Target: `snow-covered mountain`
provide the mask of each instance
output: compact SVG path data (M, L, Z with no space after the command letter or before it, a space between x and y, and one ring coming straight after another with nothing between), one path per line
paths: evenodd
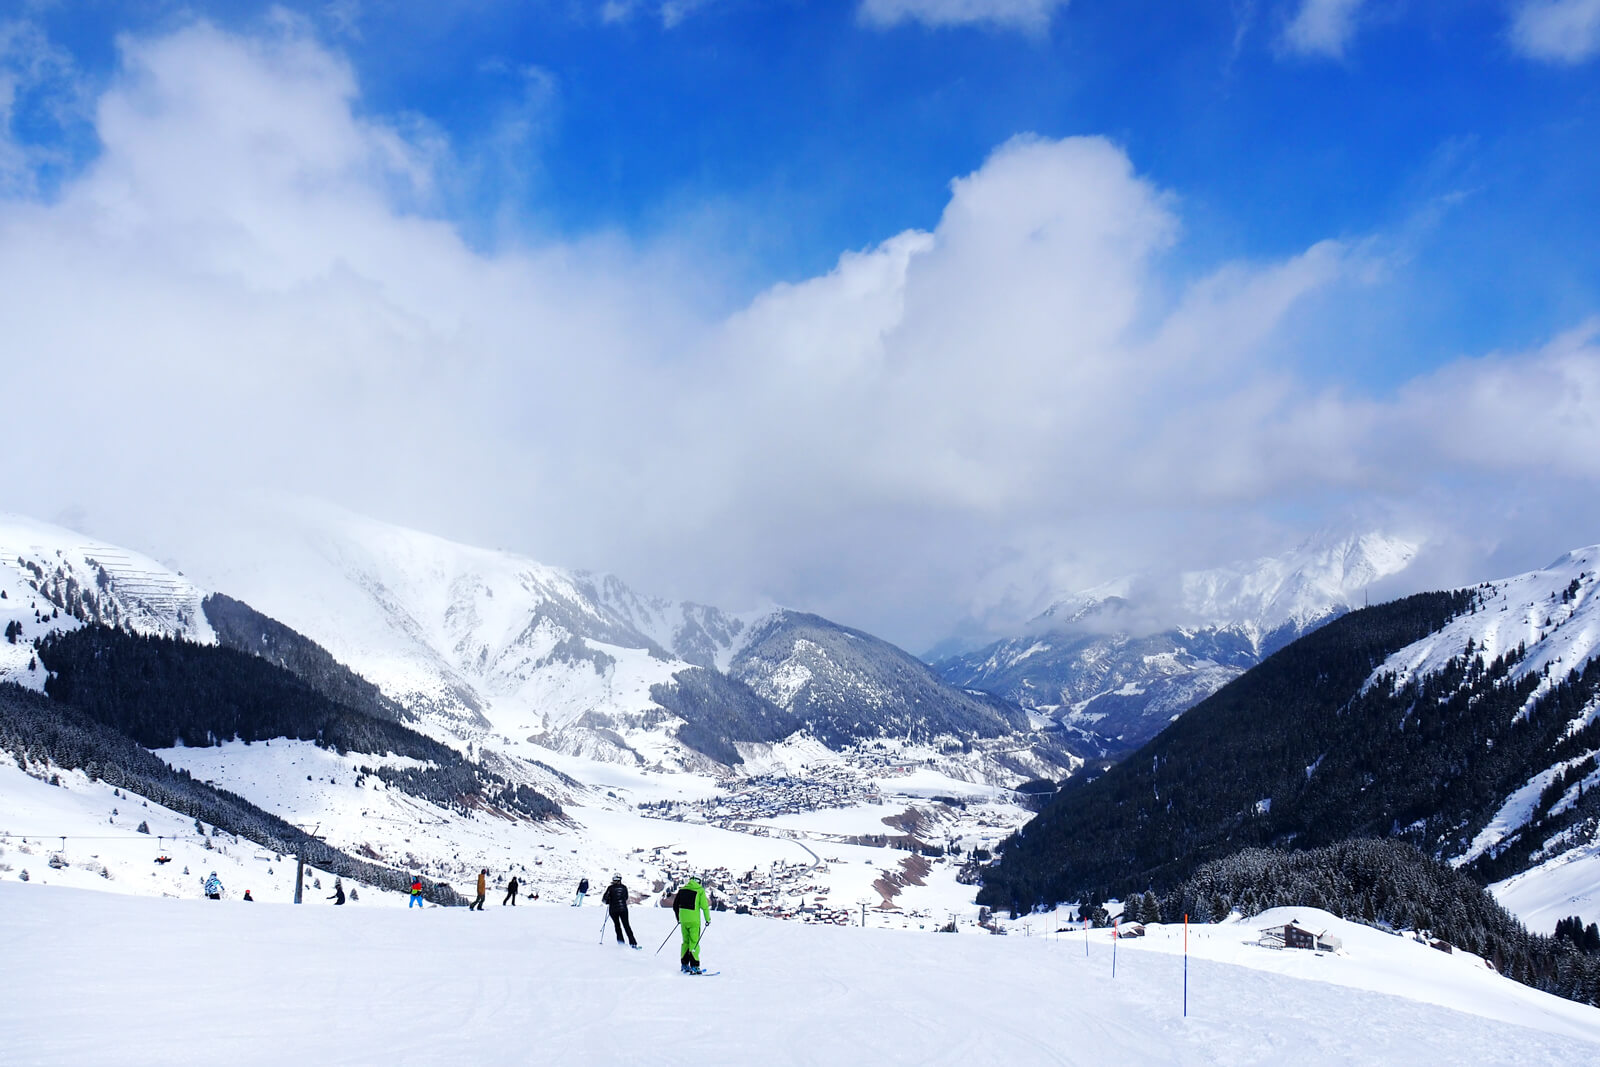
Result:
M814 616L774 609L737 615L708 606L644 596L614 576L561 569L506 552L477 548L310 502L273 500L230 512L227 521L160 549L182 557L197 583L134 553L118 550L62 529L18 520L0 532L0 545L19 544L0 565L20 595L54 613L214 643L226 612L229 643L259 654L271 640L284 666L283 648L296 644L327 652L318 677L346 668L381 693L363 706L386 702L418 728L447 743L539 759L554 752L639 766L712 771L742 763L741 745L764 757L768 747L800 731L836 748L882 738L913 745L926 757L956 754L971 766L957 777L998 782L1067 773L1073 758L1048 737L1032 735L1021 709L947 686L921 662L880 640ZM25 649L45 624L29 611L21 643L4 663L26 670ZM349 703L360 683L345 677L337 698Z
M1600 883L1600 765L1600 602L1600 548L1599 544L1570 552L1543 569L1479 586L1477 608L1439 631L1393 654L1375 671L1368 685L1393 687L1456 675L1466 663L1467 675L1455 684L1466 692L1496 659L1506 663L1502 685L1521 687L1524 697L1516 718L1525 719L1543 701L1559 708L1561 744L1526 768L1532 772L1499 800L1495 812L1464 849L1449 858L1455 866L1478 865L1490 876L1505 879L1493 888L1505 903L1535 929L1544 929L1570 914L1596 912L1594 887Z
M736 644L728 666L729 675L789 714L801 731L835 749L868 744L883 749L918 751L941 765L945 773L964 778L962 764L1015 774L1025 778L1060 777L1078 762L1059 733L1036 730L1025 711L1013 703L979 692L962 691L945 684L928 665L885 641L807 613L779 610L749 624Z
M949 689L922 663L879 640L815 617L770 610L745 616L639 595L616 578L569 571L302 504L235 515L234 525L151 545L192 574L63 528L20 519L5 521L0 583L5 679L48 690L26 722L0 708L0 820L97 837L96 822L128 840L99 848L95 878L135 892L193 893L150 860L135 824L146 820L157 837L193 823L186 793L167 807L104 753L146 746L208 804L212 785L321 838L346 857L466 889L480 866L515 867L527 884L555 893L603 870L632 870L647 886L690 864L733 873L806 860L808 874L772 878L772 885L831 886L845 903L888 885L897 923L947 898L971 901L957 858L939 859L934 878L900 887L900 853L881 846L914 808L943 826L936 841L986 849L1027 814L1005 788L1029 778L1065 775L1074 759L1011 707ZM226 858L207 861L262 891L286 886L278 848L233 856L260 836L217 815L183 855L225 840ZM176 743L132 736L182 713ZM809 669L810 684L785 692L783 679ZM799 896L763 903L765 910L798 909ZM827 841L830 861L793 839ZM90 806L48 803L71 795L94 799Z
M1010 841L984 891L1055 894L1066 899L1084 886L1164 885L1188 876L1202 861L1250 846L1310 848L1354 838L1399 838L1488 885L1535 930L1548 933L1560 917L1595 914L1593 886L1600 873L1600 544L1576 550L1537 570L1459 590L1419 594L1350 613L1294 642L1163 730L1136 759L1126 759L1096 779L1072 779L1026 829Z
M1369 587L1404 572L1421 549L1417 541L1372 533L1355 536L1312 538L1288 553L1207 570L1129 577L1056 599L1020 635L938 661L935 669L952 685L992 693L1098 737L1109 754L1121 754L1142 744L1178 715L1294 639L1361 604Z
M13 515L0 515L0 623L7 635L0 647L0 683L12 682L40 690L45 676L32 653L33 642L49 633L87 623L101 623L135 633L179 637L198 643L215 643L216 637L201 606L206 593L180 574L146 556L60 527Z

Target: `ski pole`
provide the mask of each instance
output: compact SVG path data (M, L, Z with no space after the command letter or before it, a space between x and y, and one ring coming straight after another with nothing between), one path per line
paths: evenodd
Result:
M674 932L678 929L681 924L681 919L675 925L673 929L668 932L667 936L663 940L657 950L657 955L661 951Z
M605 930L609 916L608 914L602 916L602 921L599 940L598 944L604 944Z

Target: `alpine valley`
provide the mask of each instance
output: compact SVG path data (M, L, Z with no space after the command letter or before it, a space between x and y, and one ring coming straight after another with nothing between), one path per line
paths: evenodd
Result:
M1064 778L1082 763L1061 729L1000 698L950 687L926 664L872 635L808 614L775 608L740 614L640 595L615 577L572 572L301 502L258 502L170 550L184 568L59 527L15 517L0 522L0 693L5 693L4 733L16 767L0 766L0 829L22 827L39 782L55 780L83 797L69 822L122 825L112 790L162 794L174 806L161 841L174 858L218 831L236 835L231 882L287 893L285 854L311 847L316 870L396 888L403 872L424 874L433 895L448 902L482 868L516 872L531 893L568 895L581 878L615 870L658 890L687 868L753 880L728 902L761 913L837 923L871 903L884 925L929 926L970 910L972 887L957 880L972 851L990 847L1029 816L1014 786ZM137 846L132 871L118 874L108 845L93 865L116 876L115 888L185 894L194 888L168 871L220 862L215 852L155 869ZM372 863L396 872L375 880Z
M1312 540L1289 555L1163 579L1137 577L1055 601L1023 635L929 665L879 638L818 616L777 607L745 612L645 596L613 576L571 571L393 526L322 505L276 500L230 511L229 524L154 549L182 565L26 518L0 520L0 874L141 895L196 896L202 870L268 901L342 877L382 904L419 876L432 902L456 905L481 868L547 902L611 871L627 876L638 903L660 898L692 871L709 880L720 907L828 925L1003 931L1068 901L1089 921L1233 920L1275 907L1318 907L1359 923L1447 938L1521 982L1590 1003L1600 1000L1600 944L1587 954L1580 915L1600 866L1600 546L1576 550L1537 572L1362 606L1373 591L1402 587L1419 543L1378 535Z

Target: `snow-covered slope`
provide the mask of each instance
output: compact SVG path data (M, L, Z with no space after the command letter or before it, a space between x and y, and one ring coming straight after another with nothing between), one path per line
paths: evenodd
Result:
M752 640L806 619L821 641L870 645L878 656L836 657L831 670L814 672L805 700L826 702L860 729L830 735L830 742L906 733L908 710L938 722L957 745L973 736L995 737L996 705L950 689L893 646L821 619L773 610L740 616L703 605L647 597L613 576L565 570L508 553L469 546L307 502L272 500L231 514L225 531L209 531L184 548L187 563L209 584L308 636L422 719L422 727L443 740L480 744L536 758L551 751L631 764L703 770L738 761L737 744L772 744L805 724L788 691L802 670L791 649L783 656L749 654ZM979 753L973 759L991 779L1028 777ZM1065 774L1069 760L1063 755L1034 761L1044 772ZM948 723L942 712L957 705L974 714ZM916 666L911 673L877 669L891 660ZM916 683L915 697L894 690Z
M175 571L139 553L92 539L67 529L12 515L0 515L0 622L0 627L18 627L0 646L0 682L11 681L37 689L43 686L44 674L32 656L32 642L52 631L79 626L79 620L117 627L135 633L178 637L201 643L214 643L215 638L202 609L203 591Z
M689 665L638 628L641 623L664 635L671 631L670 606L635 596L618 582L554 568L515 555L468 546L324 507L301 503L254 510L223 537L192 548L209 583L312 638L397 700L457 735L559 733L589 714L629 724L653 707L648 691Z
M1404 938L1351 929L1342 956L1273 951L1251 945L1258 922L1153 930L1147 938L1117 944L1115 978L1109 931L1056 938L1035 920L1035 936L914 936L874 930L807 927L718 912L701 946L714 978L682 978L669 952L653 955L653 945L673 936L668 912L639 904L630 917L644 951L615 948L598 908L490 906L484 914L431 908L408 912L358 903L341 907L138 899L0 880L0 941L28 973L0 1002L8 1063L103 1062L112 1049L118 1064L323 1062L642 1063L663 1058L713 1065L911 1063L939 1064L1582 1063L1600 1053L1600 1012L1515 986L1468 957L1444 955Z
M1374 672L1373 680L1393 674L1398 685L1409 679L1436 673L1471 647L1471 654L1486 661L1523 649L1509 675L1517 679L1537 674L1547 678L1535 693L1540 695L1567 673L1600 653L1600 599L1593 595L1600 570L1600 544L1573 550L1542 569L1498 581L1483 583L1478 589L1478 602L1473 611L1454 620L1450 625L1392 655Z
M1372 533L1355 536L1312 538L1286 555L1250 560L1210 570L1129 577L1057 599L1021 635L937 663L940 674L951 684L993 693L1097 735L1112 754L1136 748L1183 712L1280 647L1362 603L1367 587L1403 572L1420 550L1416 541Z
M1440 630L1396 652L1374 671L1368 685L1402 686L1473 662L1481 672L1499 659L1505 664L1504 683L1528 687L1519 717L1558 687L1571 682L1600 652L1600 544L1569 552L1545 568L1477 587L1475 607ZM1556 920L1578 913L1590 921L1600 917L1600 893L1595 889L1600 872L1600 823L1582 801L1600 786L1600 745L1574 742L1557 759L1536 768L1527 781L1504 797L1496 814L1453 862L1459 865L1498 855L1513 845L1534 846L1532 867L1495 885L1496 896L1535 930L1548 933ZM1600 697L1571 706L1563 734L1575 740L1600 717Z

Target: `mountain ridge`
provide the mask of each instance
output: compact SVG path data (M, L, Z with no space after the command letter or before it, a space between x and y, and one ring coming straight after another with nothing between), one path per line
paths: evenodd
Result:
M1450 592L1422 594L1352 612L1292 643L1203 701L1130 757L1097 777L1070 779L1037 817L1004 845L1002 862L985 876L985 902L1019 904L1097 893L1169 888L1202 863L1254 845L1298 849L1364 836L1400 838L1486 882L1600 853L1600 616L1600 545L1566 554L1547 568Z
M1103 754L1115 756L1132 751L1180 714L1284 645L1349 610L1368 586L1403 572L1420 549L1413 540L1370 533L1341 537L1313 536L1289 553L1163 577L1130 576L1055 600L1020 634L935 663L940 675L954 686L990 692L1098 737Z

